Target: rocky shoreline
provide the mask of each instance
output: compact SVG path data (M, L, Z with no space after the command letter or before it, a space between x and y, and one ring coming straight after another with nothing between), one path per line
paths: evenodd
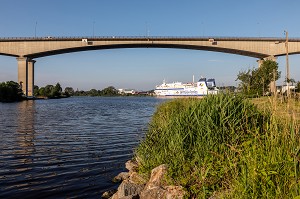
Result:
M133 160L130 160L125 163L126 170L127 168L129 172L122 172L113 179L114 182L121 182L117 190L111 190L103 193L102 198L107 199L172 199L176 198L178 199L182 199L185 193L182 186L165 185L164 178L167 173L168 169L166 165L164 164L157 167L152 170L150 178L145 176L143 176L137 173L138 166L137 162Z

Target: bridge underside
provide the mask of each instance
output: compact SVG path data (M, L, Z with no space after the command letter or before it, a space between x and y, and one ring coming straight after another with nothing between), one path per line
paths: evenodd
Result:
M253 52L225 48L205 46L186 45L170 44L117 44L113 45L108 45L92 46L94 45L89 46L72 48L63 49L47 51L38 53L24 55L24 57L28 57L33 59L48 56L62 54L76 52L95 50L117 49L128 48L161 48L180 49L199 50L215 52L219 52L233 54L252 57L262 59L267 57L270 55Z

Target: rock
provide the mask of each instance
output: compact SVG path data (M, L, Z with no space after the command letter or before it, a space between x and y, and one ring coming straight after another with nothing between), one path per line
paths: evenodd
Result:
M157 187L153 187L150 189L146 189L142 191L140 195L140 199L160 199L164 198L165 192L165 190L161 187L155 186Z
M166 193L165 198L168 199L175 199L173 198L179 199L183 199L185 194L185 191L184 191L182 186L168 186L164 187L166 189Z
M140 199L139 195L133 195L129 196L125 196L118 199Z
M115 182L120 182L124 180L129 178L130 176L128 172L122 172L120 173L116 176L114 177L112 181Z
M101 199L107 199L113 196L113 194L114 194L118 191L116 190L110 190L105 192L104 192L101 197L103 198Z
M113 195L112 199L119 199L126 196L130 196L139 195L144 188L144 185L141 185L133 183L128 180L124 180L120 185L118 188L118 191Z
M181 186L164 186L164 178L167 172L167 166L164 164L157 167L152 170L150 178L148 182L145 178L136 172L137 168L133 161L128 161L125 168L130 169L128 173L124 174L125 177L119 177L123 180L118 188L117 192L110 198L113 199L170 199L183 199L185 192ZM118 176L124 176L119 174Z
M140 184L145 185L147 183L147 179L146 179L136 172L132 172L129 178L130 182L137 184Z
M131 172L136 172L138 167L138 166L137 162L133 161L134 160L130 160L126 162L125 165L126 169L130 170L128 171Z
M155 186L157 187L153 187L150 189L146 189L142 191L140 195L140 199L183 199L185 193L182 187L180 186L169 186L163 187Z
M160 186L162 185L162 181L167 172L167 167L164 163L163 165L161 165L155 168L151 171L151 176L147 184L146 185L146 189L150 189L154 187Z

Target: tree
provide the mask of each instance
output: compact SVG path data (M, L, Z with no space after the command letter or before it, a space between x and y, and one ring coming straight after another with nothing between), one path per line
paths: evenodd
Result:
M17 82L11 81L7 81L6 83L4 82L0 83L0 102L6 102L21 101L23 98L23 93L21 87Z
M265 60L259 68L240 72L239 73L236 80L240 80L240 84L239 86L242 92L248 95L263 95L268 91L270 91L270 83L274 80L274 76L273 72L275 71L275 81L279 79L281 74L278 70L278 63L274 61L270 60Z
M98 91L96 89L92 89L88 92L89 96L98 96Z
M284 80L285 84L287 82L292 84L292 86L296 83L295 79L292 78Z
M252 85L251 82L252 80L253 82L252 73L253 70L248 69L248 71L244 71L240 72L239 73L237 77L236 81L239 80L240 80L239 88L241 89L243 93L250 94L252 92L251 85Z
M300 92L300 81L298 81L296 85L296 92Z
M58 82L52 89L51 92L51 96L49 97L55 97L56 98L61 96L62 90L61 86Z
M64 91L66 95L71 96L75 95L74 94L74 89L71 87L66 87Z
M38 92L38 96L46 96L45 87L41 87Z
M39 87L36 85L34 85L34 96L38 96L39 94Z
M44 90L44 96L48 97L52 97L52 91L54 86L52 85L47 85Z
M113 96L118 94L118 90L113 87L114 86L110 86L106 88L104 88L101 92L101 94L107 96Z

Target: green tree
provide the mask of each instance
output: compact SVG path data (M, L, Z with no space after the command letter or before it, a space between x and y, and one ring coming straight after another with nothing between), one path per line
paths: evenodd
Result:
M116 89L114 88L116 87L110 86L106 88L104 88L101 92L101 94L105 96L111 96L118 95L118 90Z
M98 96L98 91L95 89L91 89L88 93L89 96Z
M45 87L41 87L40 89L39 87L38 96L44 96L42 97L46 96L45 89Z
M71 87L66 87L64 91L67 96L73 96L74 94L74 89Z
M274 61L270 60L265 60L259 68L240 72L239 73L236 80L240 81L239 87L242 92L248 95L263 95L268 91L270 91L270 83L274 80L274 76L273 72L275 71L275 81L279 79L281 74L278 70L278 63Z
M36 85L34 85L34 96L38 96L39 94L39 87Z
M239 80L240 81L239 88L243 93L247 94L251 94L252 90L251 87L253 79L252 76L253 78L252 72L253 74L253 70L247 69L249 70L240 72L239 73L236 80Z
M4 82L0 83L0 102L8 102L19 101L23 99L23 95L22 90L20 86L17 82L11 81L6 81L8 82Z
M300 92L300 81L298 81L296 85L296 92Z
M44 89L44 96L48 97L52 97L52 91L54 86L52 85L47 85Z
M49 97L56 97L54 98L60 97L62 93L62 89L60 83L58 83L52 88L51 92L51 96Z

